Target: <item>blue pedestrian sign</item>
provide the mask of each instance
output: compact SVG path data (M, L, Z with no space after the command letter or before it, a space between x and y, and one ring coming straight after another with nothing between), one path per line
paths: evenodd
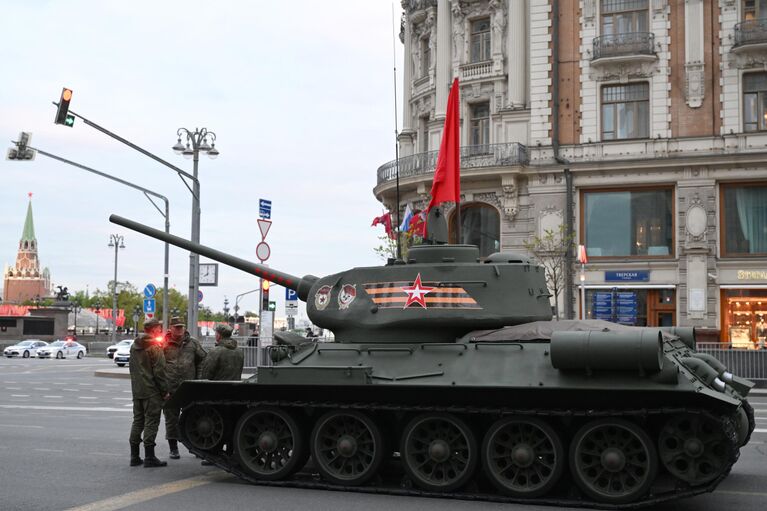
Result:
M156 286L150 283L145 286L145 287L143 291L145 297L148 298L152 298L154 297L156 293Z
M271 219L271 207L272 201L264 199L259 199L259 216L264 219Z
M285 300L288 301L296 301L297 299L297 293L296 291L292 289L286 288L285 291Z
M156 311L156 303L155 299L149 298L143 300L143 309L144 313L149 313L154 314Z

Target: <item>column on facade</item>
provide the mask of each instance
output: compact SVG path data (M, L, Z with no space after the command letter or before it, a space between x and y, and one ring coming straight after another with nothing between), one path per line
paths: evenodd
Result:
M701 107L704 98L705 90L704 59L704 9L703 0L686 0L685 5L685 50L686 98L688 106L695 108Z
M508 23L507 46L508 100L510 106L516 108L524 108L526 101L527 67L526 51L527 43L527 0L508 0Z
M404 37L404 43L403 78L403 119L402 123L403 129L403 133L412 131L411 100L412 76L412 59L411 55L413 50L412 45L412 35L411 22L409 16L405 20Z
M437 39L436 50L435 105L435 117L440 118L444 117L446 113L447 100L451 74L450 69L452 57L451 36L451 12L449 0L438 0L437 9Z

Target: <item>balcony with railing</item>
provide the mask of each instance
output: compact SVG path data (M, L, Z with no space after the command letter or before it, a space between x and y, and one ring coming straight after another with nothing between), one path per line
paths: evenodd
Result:
M493 73L493 61L482 61L480 62L475 62L462 65L459 67L460 77L462 81L490 77Z
M621 61L649 61L657 59L655 48L654 34L649 32L630 32L628 33L613 34L600 36L593 39L592 65L597 65L603 63Z
M527 147L519 143L502 143L500 144L492 144L465 146L460 148L461 169L509 166L519 166L527 164L529 160ZM398 168L400 179L428 174L433 172L437 161L438 151L430 151L400 158ZM396 179L397 167L397 161L393 160L379 167L377 173L377 185Z
M735 52L754 49L763 49L767 48L767 18L761 18L759 19L746 20L736 24L734 30L734 41L733 50Z

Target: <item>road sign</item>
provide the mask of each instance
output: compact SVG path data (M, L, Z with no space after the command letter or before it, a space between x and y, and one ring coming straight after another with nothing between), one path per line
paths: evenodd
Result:
M262 310L260 313L259 336L259 343L261 347L271 346L273 342L273 332L274 312L269 310Z
M156 312L156 303L155 299L149 298L143 300L143 311L146 313L152 313L152 314Z
M152 319L154 317L154 313L147 312L146 314L145 312L145 319L148 320Z
M292 289L286 288L285 299L287 301L297 301L298 297L297 296L297 291Z
M270 220L261 219L257 219L258 226L262 236L262 241L264 241L267 235L272 223Z
M261 218L270 219L271 217L271 204L272 204L270 200L263 199L259 199L259 215Z
M266 242L262 241L257 245L256 252L257 258L262 262L268 260L270 256L270 247Z
M298 307L297 301L286 301L285 304L285 312L286 316L291 317L293 317L297 315Z
M204 296L202 291L200 290L198 290L197 301L199 302L197 303L202 302Z
M145 297L148 298L152 298L154 297L156 293L156 286L150 283L145 286L145 287L143 291Z

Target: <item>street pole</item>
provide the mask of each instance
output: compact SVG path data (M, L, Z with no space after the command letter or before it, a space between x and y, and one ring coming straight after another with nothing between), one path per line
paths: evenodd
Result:
M158 211L165 218L165 233L170 234L169 211L169 200L164 196L158 193L130 182L55 155L35 148L30 148L42 155L73 166L100 176L117 182L126 186L142 191L147 198ZM164 331L168 330L169 315L167 312L169 297L169 244L165 241L164 248L163 294L163 327ZM164 213L151 198L150 195L156 197L164 202Z
M580 295L581 301L581 319L583 320L587 319L586 316L585 288L585 266L582 262L581 266L580 277Z
M118 301L117 284L118 249L125 248L123 243L124 239L123 235L113 234L110 237L110 248L114 244L115 254L114 272L113 291L113 300L112 315L113 325L111 339L112 343L116 344L117 318L117 301Z
M198 177L200 151L207 153L210 158L214 159L220 154L215 147L216 134L204 128L196 128L193 132L185 128L177 129L178 143L172 147L175 153L181 154L186 158L193 157L193 172L192 177L193 187L192 194L193 198L192 211L191 242L199 244L200 239L200 185ZM197 325L198 315L199 267L199 255L190 251L189 286L189 306L187 322L187 329L194 338L199 334ZM186 136L186 147L182 143L182 136Z

